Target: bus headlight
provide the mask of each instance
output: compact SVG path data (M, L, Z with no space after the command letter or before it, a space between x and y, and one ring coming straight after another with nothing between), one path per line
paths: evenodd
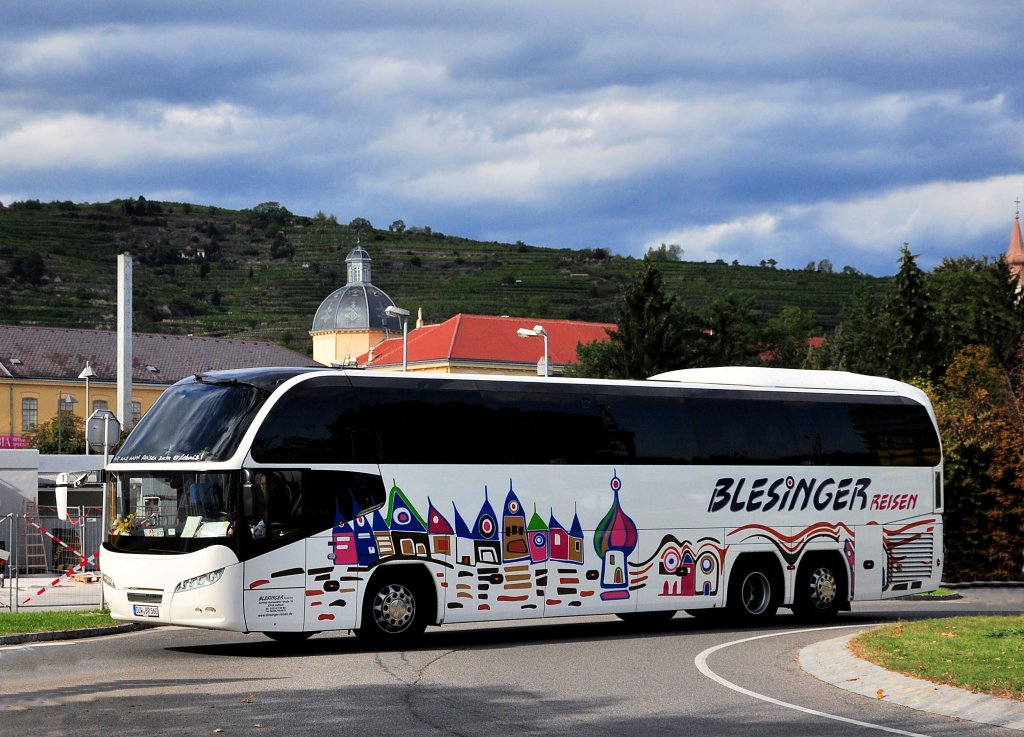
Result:
M176 585L175 593L188 591L204 587L215 583L221 579L225 568L221 568L204 574L181 581Z
M101 573L101 577L102 583L110 587L116 589L116 585L111 577L105 573Z

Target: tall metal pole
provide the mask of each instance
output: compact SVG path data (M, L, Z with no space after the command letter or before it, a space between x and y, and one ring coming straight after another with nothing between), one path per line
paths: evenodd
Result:
M118 254L118 283L117 336L117 405L115 413L124 429L130 427L132 418L132 293L132 260L130 254Z
M103 492L101 510L100 551L100 557L97 561L97 567L101 572L100 589L100 610L105 609L105 601L104 586L100 561L102 557L102 548L108 537L109 532L107 523L108 511L109 483L105 471L108 462L109 450L109 426L110 414L106 413L104 417L103 448L104 459L103 463L102 486Z
M407 349L408 347L408 333L407 328L408 322L408 318L406 315L403 319L403 373L408 371Z

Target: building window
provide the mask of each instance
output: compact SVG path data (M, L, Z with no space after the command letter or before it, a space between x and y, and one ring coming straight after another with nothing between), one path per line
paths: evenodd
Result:
M22 427L24 433L35 429L38 425L38 400L34 398L23 398L22 403Z
M131 402L132 422L133 426L139 422L142 415L141 402L133 401Z
M92 408L94 412L97 410L108 410L108 402L105 400L94 400Z
M71 395L62 395L59 399L59 403L58 412L65 412L74 413L74 406L75 402L71 401Z

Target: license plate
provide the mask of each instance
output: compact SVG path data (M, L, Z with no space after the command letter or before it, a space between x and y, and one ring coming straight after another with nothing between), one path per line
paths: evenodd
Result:
M159 617L159 607L148 605L133 605L133 611L135 616L146 617Z

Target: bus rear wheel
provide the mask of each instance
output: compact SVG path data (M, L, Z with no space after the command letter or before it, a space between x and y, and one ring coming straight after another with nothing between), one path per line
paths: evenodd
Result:
M743 626L752 626L766 623L774 617L778 608L778 593L771 577L767 572L756 567L738 568L731 578L728 595L727 610L732 621Z
M356 630L356 635L366 640L381 643L403 644L415 639L425 630L427 618L425 610L426 598L415 583L405 578L378 578L371 582L364 600L364 609L361 626Z
M842 573L842 569L835 566L834 561L819 558L806 561L798 570L794 603L792 608L795 615L803 621L817 623L831 621L836 617L844 602L845 578Z

